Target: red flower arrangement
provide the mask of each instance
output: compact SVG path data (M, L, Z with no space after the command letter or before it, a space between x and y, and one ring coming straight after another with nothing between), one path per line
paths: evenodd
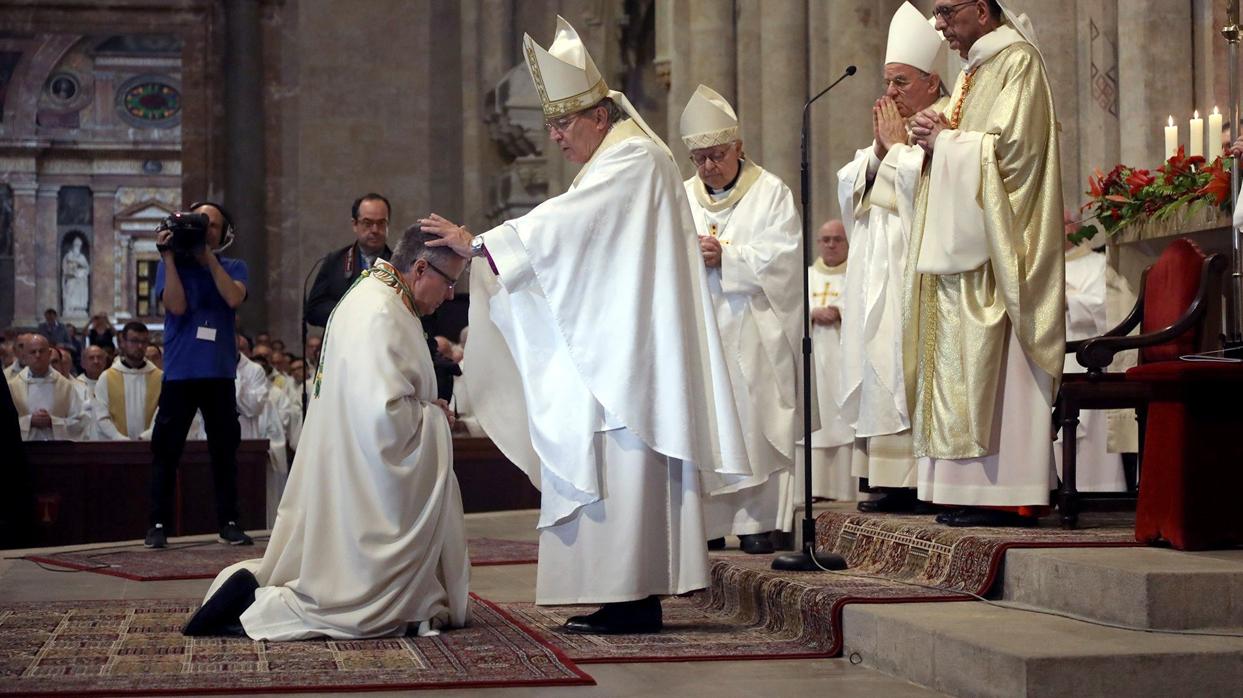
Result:
M1218 157L1209 165L1202 156L1187 157L1181 145L1178 152L1154 171L1117 164L1107 175L1097 169L1089 181L1091 199L1079 209L1090 213L1081 220L1081 228L1067 236L1071 242L1078 244L1094 236L1098 226L1090 224L1094 220L1109 236L1129 225L1150 220L1163 220L1182 212L1193 212L1208 206L1228 213L1231 194L1231 169L1234 161L1228 157Z

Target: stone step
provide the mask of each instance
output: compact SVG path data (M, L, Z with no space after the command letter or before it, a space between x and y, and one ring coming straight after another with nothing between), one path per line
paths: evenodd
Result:
M1243 628L1243 550L1188 552L1151 548L1051 548L1008 550L1004 563L1002 596L1005 600L1094 619L1136 627L1162 629Z
M991 606L981 602L954 603L852 604L843 608L844 656L891 675L955 696L1025 696L1035 698L1062 696L1238 696L1243 682L1243 639L1163 634L1106 628L1081 621Z

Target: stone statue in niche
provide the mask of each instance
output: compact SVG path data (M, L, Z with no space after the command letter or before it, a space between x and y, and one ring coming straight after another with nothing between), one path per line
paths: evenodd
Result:
M87 317L89 313L89 289L90 263L84 248L84 239L79 235L68 237L69 245L62 258L62 314L67 318Z

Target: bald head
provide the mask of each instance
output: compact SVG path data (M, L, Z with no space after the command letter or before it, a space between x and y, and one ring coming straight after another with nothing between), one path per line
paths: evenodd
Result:
M38 334L31 334L26 336L24 344L24 364L31 369L31 374L39 377L46 376L53 358L53 352L50 344L46 337Z
M821 226L817 236L817 246L822 262L831 267L840 265L846 261L848 249L845 227L841 220L831 219Z

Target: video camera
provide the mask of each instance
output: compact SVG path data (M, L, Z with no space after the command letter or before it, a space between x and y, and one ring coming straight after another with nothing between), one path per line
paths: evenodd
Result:
M207 232L210 225L210 218L207 214L179 211L172 214L163 220L157 229L157 233L164 230L172 231L172 237L167 247L180 256L192 256L197 250L205 245Z

